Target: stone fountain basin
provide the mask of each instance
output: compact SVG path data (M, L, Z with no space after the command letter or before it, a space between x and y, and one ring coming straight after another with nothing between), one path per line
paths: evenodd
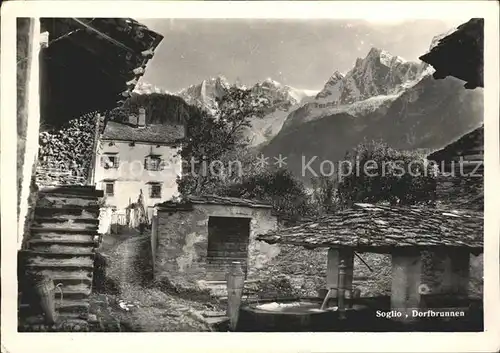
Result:
M279 332L298 332L329 331L340 322L338 308L333 305L324 310L320 310L322 302L321 299L313 298L309 299L290 299L268 300L261 300L257 302L245 304L241 307L240 314L240 325L242 331ZM349 317L356 312L360 312L366 308L364 305L355 305L351 308L346 308L346 316Z

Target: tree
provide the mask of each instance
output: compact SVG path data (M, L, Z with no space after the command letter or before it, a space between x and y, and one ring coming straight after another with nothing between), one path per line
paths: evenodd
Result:
M318 176L311 180L313 189L312 198L312 204L319 214L327 214L334 213L339 207L338 183L338 179L335 175L335 177Z
M270 169L245 177L241 182L227 186L222 194L227 196L259 200L268 202L272 204L275 211L281 214L286 215L293 219L310 214L309 200L309 196L302 182L298 179L289 171L285 169L279 169L275 170Z
M380 142L374 141L361 143L353 151L346 153L346 158L340 169L341 174L338 190L341 206L350 206L355 202L366 202L370 203L383 202L394 204L408 205L421 203L428 204L435 200L435 172L432 165L426 162L425 157L417 152L395 150Z
M182 143L182 149L181 156L185 165L183 176L178 181L179 190L182 195L212 193L235 177L234 170L227 163L237 164L238 160L233 160L234 156L238 156L248 143L243 134L245 128L250 126L252 117L261 117L264 113L264 109L270 102L263 97L251 94L250 90L231 87L226 95L217 99L218 107L217 113L213 116L199 109L194 110L186 120L186 136Z

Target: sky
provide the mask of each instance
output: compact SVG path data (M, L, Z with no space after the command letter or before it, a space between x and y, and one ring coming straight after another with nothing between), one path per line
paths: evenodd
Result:
M413 20L394 22L372 22L357 20L313 20L221 19L138 19L138 21L164 36L141 81L149 83L174 93L181 89L219 75L223 75L232 83L237 82L250 86L269 77L281 83L300 89L320 90L328 79L336 70L345 73L354 66L356 58L365 57L372 47L382 49L411 61L419 61L418 57L425 53L428 49L433 37L447 31L469 19L440 21L434 20Z

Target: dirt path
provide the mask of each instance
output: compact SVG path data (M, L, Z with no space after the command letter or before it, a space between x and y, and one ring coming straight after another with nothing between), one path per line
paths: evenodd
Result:
M132 231L124 235L115 236L111 235L115 239L105 239L100 250L105 256L107 260L106 276L116 285L118 293L101 293L97 300L106 307L104 316L115 318L120 321L121 330L149 332L183 331L187 332L210 331L211 329L202 315L207 312L221 311L212 304L185 299L178 296L166 293L151 285L152 271L150 260L150 241L148 235L140 235L136 232Z

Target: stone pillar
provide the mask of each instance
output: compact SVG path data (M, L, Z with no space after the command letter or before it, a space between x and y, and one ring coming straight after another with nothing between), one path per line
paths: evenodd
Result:
M232 262L230 270L227 275L227 288L228 298L227 315L229 319L229 327L230 331L236 331L238 322L243 290L244 287L245 277L243 270L242 270L240 262Z
M449 253L451 265L450 273L451 279L451 292L461 295L468 296L469 287L470 271L470 253L465 249L458 249Z
M419 251L414 249L397 249L392 254L392 276L391 299L391 310L396 310L403 314L399 319L411 319L411 310L420 306L420 295L418 289L420 284L422 263ZM409 314L407 318L405 314Z
M326 281L327 285L327 289L333 289L330 294L330 297L337 298L337 290L339 283L339 266L341 261L343 260L346 267L345 270L345 293L347 298L350 298L352 294L353 270L354 260L354 251L350 248L329 248L328 252L327 269L327 277Z
M426 285L429 294L436 295L467 295L468 291L470 256L469 252L465 249L440 249L438 250L423 251L422 256L422 272L421 283Z
M391 309L403 313L402 318L408 320L412 318L409 312L413 309L433 308L436 304L439 308L444 304L440 297L446 301L446 297L466 296L468 292L469 272L469 263L470 253L465 249L453 249L442 249L419 251L415 249L397 249L392 254L392 277L391 300ZM435 300L430 301L425 299L427 294L431 297ZM406 319L404 313L409 313Z

